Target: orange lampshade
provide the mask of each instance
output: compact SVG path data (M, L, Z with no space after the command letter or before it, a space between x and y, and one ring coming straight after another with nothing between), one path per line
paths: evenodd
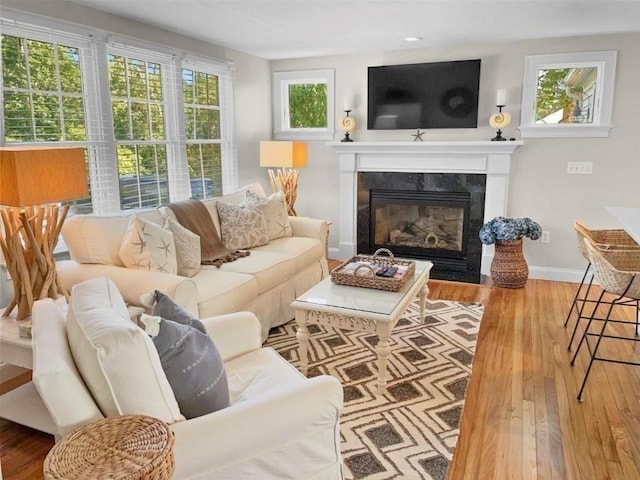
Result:
M260 167L266 167L289 168L304 168L307 164L307 145L305 142L283 141L260 141Z
M65 201L83 198L88 196L87 175L84 148L76 147L53 147L22 146L18 147L0 147L0 205L22 207Z

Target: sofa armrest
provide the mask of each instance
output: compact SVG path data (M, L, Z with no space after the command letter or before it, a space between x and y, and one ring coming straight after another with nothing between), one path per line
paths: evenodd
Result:
M226 361L251 351L261 348L261 324L257 317L252 312L237 312L234 313L201 319L208 333L214 341L224 361Z
M324 244L326 244L329 231L328 225L326 221L307 217L299 217L289 216L289 220L292 230L292 236L297 237L307 237L320 240Z
M151 272L110 265L92 264L82 264L72 260L64 260L56 263L58 275L63 285L70 291L72 286L83 281L97 277L106 276L115 284L127 304L141 306L140 296L156 289L168 295L191 314L199 317L197 300L198 292L196 284L191 278L160 272Z
M181 478L209 478L215 472L220 472L224 478L224 471L256 458L265 458L270 451L275 451L289 445L303 445L326 463L337 465L341 464L339 438L339 420L343 404L343 391L339 381L334 377L323 375L292 385L285 385L282 389L255 401L240 403L204 416L170 425L176 436L174 451L176 459L176 473L180 472ZM277 478L307 478L293 458L272 467L278 469ZM203 445L215 445L215 448L202 448Z

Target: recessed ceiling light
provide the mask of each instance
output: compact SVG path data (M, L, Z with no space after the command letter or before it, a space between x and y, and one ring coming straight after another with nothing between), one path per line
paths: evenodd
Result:
M404 40L407 42L416 42L421 40L424 38L417 36L409 36L411 37L406 37Z

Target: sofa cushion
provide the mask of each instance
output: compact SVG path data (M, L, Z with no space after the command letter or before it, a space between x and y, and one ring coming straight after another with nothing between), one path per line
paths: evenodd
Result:
M277 285L282 283L291 278L296 274L295 260L289 256L281 253L252 249L251 256L239 259L233 262L222 265L221 270L225 272L233 272L251 274L257 281L258 293L261 294Z
M284 193L280 191L273 194L266 198L258 195L251 191L247 191L246 198L247 205L262 205L267 225L269 241L283 237L290 237L293 233L290 225Z
M176 253L177 269L177 275L191 277L199 270L201 259L201 248L200 237L183 226L175 219L175 215L167 217L164 228L172 232L174 237Z
M124 266L119 256L122 239L128 227L131 215L113 216L76 215L66 219L61 231L64 241L68 248L71 259L81 263L99 264ZM145 220L160 224L164 222L163 216L157 210L151 210L137 214Z
M62 297L55 301L49 298L36 301L33 306L32 316L33 326L33 381L40 397L51 415L57 429L57 434L64 435L88 423L103 418L101 413L77 370L68 343L65 317L67 309L66 299Z
M269 244L253 249L251 255L254 256L261 252L268 252L282 254L294 260L296 272L302 271L309 266L319 261L325 254L325 244L316 239L305 237L285 237L270 241Z
M163 369L176 398L181 412L187 419L195 418L225 408L229 405L229 390L223 360L212 339L204 332L190 325L156 316L142 314L140 322L146 326L146 332L150 335L159 355Z
M167 295L157 290L153 292L154 302L152 315L157 316L182 324L191 326L203 333L207 333L204 325L200 320L193 317L182 307L176 303Z
M239 311L258 296L258 281L252 276L247 274L223 271L214 266L203 265L199 272L191 278L197 284L199 317L204 318L215 315Z
M243 204L238 205L219 201L216 206L220 222L221 232L221 239L225 246L230 250L248 249L268 243L269 239L266 221L262 205L251 206Z
M226 362L225 366L229 385L230 403L234 405L266 398L271 393L276 394L283 386L305 382L306 378L288 362L284 361L280 355L271 348L261 348Z
M73 357L85 383L105 416L133 414L144 414L158 418L168 423L184 420L161 365L158 354L149 336L129 319L127 308L120 294L113 283L105 277L99 277L75 285L72 289L67 322L67 334Z
M173 274L177 274L177 265L175 241L172 232L153 222L146 221L134 214L130 217L128 229L123 237L119 254L122 261L126 267L140 270L157 271Z

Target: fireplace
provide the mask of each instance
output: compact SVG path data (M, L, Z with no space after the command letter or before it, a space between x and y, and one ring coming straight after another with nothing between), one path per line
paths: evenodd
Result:
M434 266L431 273L432 278L479 283L482 247L478 237L478 232L483 220L486 184L486 175L464 174L441 174L382 172L360 172L358 176L358 203L357 248L359 253L372 253L381 248L387 248L400 257L432 260Z
M493 246L481 245L475 234L483 222L497 216L506 216L510 166L514 152L523 145L522 141L495 142L482 140L478 141L372 142L331 142L327 144L338 154L339 180L339 228L332 229L332 234L338 234L338 248L329 250L333 258L344 259L362 251L359 235L365 227L369 233L369 220L363 220L363 211L370 208L369 193L359 189L361 173L372 173L380 177L399 173L408 174L404 181L396 180L391 185L371 184L367 189L384 190L469 192L471 196L469 211L469 223L466 250L467 261L480 261L480 272L488 275L493 254ZM460 176L457 180L450 179L447 188L431 185L432 179L442 174L469 175L473 177ZM459 188L461 184L479 177L483 178L484 204L481 197L473 199L480 194L477 185L469 190ZM434 269L438 270L438 264L455 263L460 260L452 256L442 255L434 264ZM425 188L417 187L421 173Z

